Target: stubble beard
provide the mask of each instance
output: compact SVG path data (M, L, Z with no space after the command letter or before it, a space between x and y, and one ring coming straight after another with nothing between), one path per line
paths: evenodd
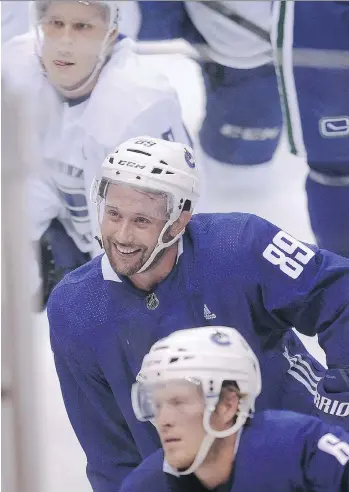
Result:
M146 252L142 251L141 256L137 262L129 265L125 261L122 265L121 260L115 262L113 255L112 250L114 246L108 245L105 249L109 261L112 268L116 274L124 276L129 277L135 274L139 271L146 261L145 256Z
M127 267L120 269L117 264L114 260L112 250L113 252L114 245L107 240L103 240L105 252L106 252L110 264L116 274L124 276L129 277L136 274L144 265L149 259L154 250L149 253L147 248L145 251L142 248L142 253L140 259L134 265ZM157 266L160 262L166 252L167 248L165 247L158 252L153 260L143 273L147 272ZM167 231L164 236L165 243L170 241L172 238Z

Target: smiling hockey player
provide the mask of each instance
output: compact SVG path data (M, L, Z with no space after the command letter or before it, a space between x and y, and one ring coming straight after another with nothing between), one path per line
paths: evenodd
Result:
M348 322L349 260L302 243L272 224L256 216L238 213L191 215L199 195L197 166L191 149L181 144L142 136L125 142L106 158L93 187L93 200L97 207L105 253L68 275L54 290L48 304L51 342L66 408L77 436L87 456L87 473L94 490L100 492L116 492L125 476L160 445L154 426L138 423L132 411L129 394L144 357L154 342L176 330L205 325L237 326L260 360L264 387L256 403L256 409L285 409L318 415L344 427L349 425L349 335ZM292 329L292 325L309 337L317 333L327 357L327 371L310 355Z

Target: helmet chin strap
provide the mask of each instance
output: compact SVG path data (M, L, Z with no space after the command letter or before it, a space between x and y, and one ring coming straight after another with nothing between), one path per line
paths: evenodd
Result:
M189 468L184 471L178 471L176 472L180 475L188 475L195 472L202 464L206 458L207 455L216 438L210 434L206 434L202 442L193 462Z
M148 259L145 263L136 273L138 274L144 272L152 263L160 251L174 244L184 233L184 229L168 242L164 243L162 240L164 235L166 231L177 219L177 218L169 220L165 225L160 234L156 245L153 251Z
M206 408L204 413L203 420L203 424L206 434L201 444L193 462L188 469L181 471L176 470L179 475L188 475L195 472L203 463L206 458L209 451L215 439L227 437L238 432L242 427L245 423L247 418L249 417L249 413L241 409L239 403L239 407L235 424L229 428L225 430L221 431L216 431L211 427L210 422L211 415L214 410L214 407Z
M87 88L92 81L99 73L106 59L107 55L108 42L110 35L115 27L112 26L108 28L107 32L102 42L98 57L97 62L93 70L87 78L77 87L73 89L69 90L59 86L59 90L61 94L68 98L73 98L80 97L83 90ZM35 28L36 48L37 54L40 59L42 67L46 76L47 76L47 71L45 67L42 59L41 50L39 28L37 24L35 24Z
M61 94L68 98L76 98L82 96L81 92L85 90L98 75L106 59L107 54L108 40L110 32L108 32L104 38L100 52L98 56L97 62L93 70L90 74L79 86L72 89L66 89L59 85L59 90Z

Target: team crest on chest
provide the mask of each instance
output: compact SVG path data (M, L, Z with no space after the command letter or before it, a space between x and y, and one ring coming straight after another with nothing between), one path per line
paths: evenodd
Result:
M148 310L155 310L159 305L159 300L156 295L155 293L150 293L146 298L146 303Z

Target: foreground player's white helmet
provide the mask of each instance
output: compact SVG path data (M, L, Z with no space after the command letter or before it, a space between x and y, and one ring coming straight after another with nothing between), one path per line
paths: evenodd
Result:
M106 60L108 54L109 46L108 41L111 33L117 29L119 20L119 1L107 0L109 1L97 0L70 0L86 5L94 4L98 6L104 11L105 15L106 29L104 38L97 47L97 59L93 69L85 79L81 80L81 84L72 89L60 88L61 92L68 97L73 97L80 94L81 90L85 89L98 74ZM54 3L65 6L58 0L36 0L31 2L30 12L31 20L35 30L37 41L36 45L37 53L41 60L44 71L45 69L42 59L42 52L44 36L42 28L47 19L45 17L50 4ZM89 49L88 45L86 43L86 49Z
M154 344L149 352L144 358L141 369L136 382L132 388L132 404L136 417L142 421L153 420L155 413L147 386L179 379L190 380L200 383L205 400L205 409L203 419L203 424L206 434L193 463L188 469L180 474L186 474L193 473L203 462L215 438L223 438L237 432L245 423L247 418L253 416L255 407L255 400L261 391L261 377L258 359L246 341L236 329L227 327L217 326L215 327L204 327L177 331ZM237 385L241 394L236 421L230 428L223 431L213 430L210 424L210 418L218 403L222 387L223 381L234 381Z
M142 189L146 191L165 194L167 198L167 221L159 236L157 243L151 255L147 261L137 273L141 273L148 268L161 250L175 243L184 231L167 242L163 242L163 238L166 231L179 217L182 211L192 211L199 197L199 180L197 166L193 155L193 151L190 147L180 143L168 141L145 136L130 139L123 143L112 153L107 156L103 162L100 174L94 181L91 190L91 199L97 206L99 221L101 216L101 204L106 196L109 183L123 184Z

